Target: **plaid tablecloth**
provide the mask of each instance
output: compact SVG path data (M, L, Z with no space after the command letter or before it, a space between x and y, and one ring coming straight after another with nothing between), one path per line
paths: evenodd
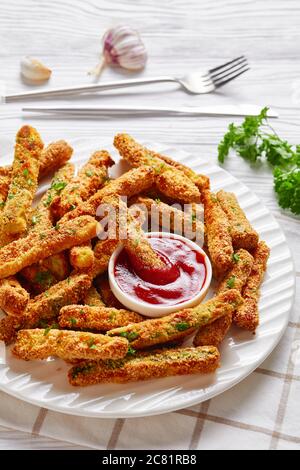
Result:
M298 288L296 303L285 335L271 356L250 376L232 389L213 399L196 406L159 416L129 419L96 419L73 416L57 413L22 402L1 392L0 397L0 432L8 432L8 428L31 433L33 441L38 434L92 449L300 449L300 327L299 314L296 310L300 297ZM53 442L53 448L57 448L57 443ZM49 440L46 447L51 448Z

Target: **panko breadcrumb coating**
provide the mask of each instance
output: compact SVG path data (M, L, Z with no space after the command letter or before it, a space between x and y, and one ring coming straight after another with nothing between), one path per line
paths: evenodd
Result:
M84 304L93 307L105 307L105 304L96 288L92 285L87 291L82 299Z
M237 289L241 294L243 286L244 286L250 274L253 263L253 258L250 253L243 249L239 249L233 256L234 264L220 284L218 289L218 293L226 292L231 289ZM196 333L193 344L196 346L212 345L217 346L222 342L228 331L232 323L232 311L229 315L221 317L212 323L201 328Z
M41 154L40 161L39 175L39 179L41 179L57 170L67 163L70 158L71 158L73 151L72 147L64 140L61 140L51 143L45 148L43 150Z
M125 203L117 196L109 196L102 201L106 204L115 209L117 230L117 237L121 236L121 230L124 230L124 236L122 241L127 252L130 254L131 260L136 259L144 269L165 269L165 264L153 249L150 243L137 220L132 216Z
M179 162L174 160L167 156L156 153L157 152L150 151L153 156L157 156L171 166L176 168L185 174L197 187L200 191L201 192L205 190L209 190L210 188L210 181L208 176L202 174L198 174L193 171L192 169L185 165Z
M18 132L16 137L15 154L12 168L11 181L6 201L1 215L0 224L0 241L2 246L11 241L10 235L13 237L26 232L31 205L37 188L39 171L39 162L43 145L41 138L36 129L30 126L23 126Z
M85 359L89 360L106 359L118 359L122 358L127 354L128 348L128 341L123 338L110 338L103 335L84 332L78 332L66 330L50 329L26 329L18 332L16 342L12 350L13 354L20 359L27 360L43 360L50 356L56 356L66 360Z
M139 352L119 360L103 360L95 362L82 362L71 368L68 374L70 385L83 386L101 383L123 383L179 375L202 373L212 373L219 367L220 355L218 351L215 347L209 346L210 347L171 349L165 349L145 352L143 353Z
M98 208L101 204L104 198L111 195L117 195L131 197L150 188L154 182L154 170L149 167L142 167L140 168L133 169L125 173L117 179L109 181L103 188L98 191L86 201L79 205L76 209L65 214L60 221L61 222L72 219L82 215L90 215L95 216Z
M56 172L53 178L50 186L37 205L32 211L29 220L28 227L28 231L40 231L52 227L53 223L53 218L51 214L50 207L51 202L53 198L60 194L62 190L72 178L74 173L74 165L70 163L67 163Z
M39 172L38 179L40 180L46 176L50 174L64 165L70 158L72 154L73 150L65 141L61 140L50 144L42 150L41 155L39 162ZM0 167L0 209L1 209L7 197L9 186L11 182L12 171L12 167L13 166L9 165L4 167Z
M236 311L233 317L235 324L242 328L251 331L255 331L255 330L259 324L259 316L258 303L260 295L260 286L263 280L267 266L267 262L270 254L270 249L264 241L260 241L257 246L253 254L254 260L251 272L243 289L242 293L244 302Z
M230 233L232 238L232 242L235 249L243 248L248 250L252 250L256 248L259 238L258 233L254 230L249 222L240 206L234 193L227 192L223 190L219 190L217 194L218 201L219 201L221 206L227 217L230 225Z
M59 315L59 324L62 328L79 329L85 330L106 331L123 326L143 321L145 318L137 313L123 309L117 309L113 308L83 305L69 305L62 308Z
M206 240L210 257L212 263L214 275L218 279L222 278L228 270L232 267L233 261L233 249L229 223L226 216L219 203L214 193L206 191L203 194Z
M103 274L103 275L97 277L94 281L96 286L100 293L102 299L105 305L105 306L118 309L122 309L125 308L114 295L110 287L108 278L107 274Z
M59 219L66 213L75 209L77 206L90 197L106 183L108 176L108 168L114 164L114 163L107 151L106 150L94 152L87 162L79 171L77 176L72 179L52 201L50 208L55 220Z
M0 279L15 274L25 267L37 262L59 252L89 240L95 236L96 232L97 223L94 218L87 216L83 216L59 226L37 233L30 233L27 237L19 239L0 249Z
M29 294L21 285L15 277L8 277L8 278L0 280L0 308L4 310L8 315L20 315L24 310L29 300Z
M240 293L236 290L231 290L220 294L204 303L192 308L185 309L160 318L147 320L136 324L121 328L110 330L107 334L111 336L117 336L126 337L129 341L133 348L140 349L158 344L162 344L182 338L192 333L199 327L210 323L222 316L232 313L242 301Z
M147 197L139 196L133 201L134 203L130 210L137 205L139 207L144 209L149 218L149 222L157 223L162 228L166 231L171 231L185 236L190 239L204 240L204 226L203 222L197 219L197 214L188 214L177 208L169 205L157 199L152 199Z
M102 274L107 271L108 266L110 258L112 254L118 246L119 242L118 240L110 239L105 240L101 240L97 241L94 247L94 268L93 272L95 277Z
M83 270L81 269L86 269L93 268L94 264L94 252L93 250L90 242L87 242L81 245L72 247L70 251L70 263L73 268Z
M160 158L159 154L155 154L135 141L132 137L127 134L117 134L114 139L114 145L117 149L122 157L128 161L131 165L136 167L145 166L149 166L154 169L156 177L155 176L155 181L158 188L166 196L184 203L196 202L200 202L200 193L197 187L186 174Z
M15 315L8 315L0 319L0 340L4 341L6 343L4 344L9 344L14 341L18 330L21 328L22 324L21 316Z

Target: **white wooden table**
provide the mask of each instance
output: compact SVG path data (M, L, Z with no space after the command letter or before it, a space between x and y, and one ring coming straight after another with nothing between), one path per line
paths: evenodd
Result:
M111 2L104 0L1 0L0 17L0 80L5 82L7 92L29 89L19 78L19 63L22 56L29 55L39 58L54 71L49 85L54 87L91 82L87 73L97 62L101 36L107 28L114 24L129 24L141 32L149 53L149 62L143 76L167 74L181 75L195 67L211 67L244 53L249 59L251 70L240 79L211 96L189 96L172 85L155 86L150 89L125 90L76 99L77 104L126 104L193 105L242 102L276 106L281 118L273 124L278 133L293 143L299 143L300 107L300 3L296 0L250 1L208 0L118 0ZM219 118L157 117L72 120L30 117L27 121L38 127L45 141L61 138L69 139L99 135L99 146L103 139L111 139L117 131L126 131L139 139L158 141L185 149L215 162L217 158L216 147L231 118ZM299 218L293 217L279 209L272 190L272 179L269 169L253 170L240 159L233 158L225 167L250 187L272 211L285 231L296 264L298 292L290 327L298 328L300 300L300 269ZM72 445L37 436L33 438L28 434L0 428L0 448L79 448ZM25 122L20 113L20 104L1 107L0 120L0 134L13 141L17 128ZM107 69L103 74L103 80L116 79L128 76L124 71ZM281 394L289 393L286 381ZM61 104L71 103L65 100Z

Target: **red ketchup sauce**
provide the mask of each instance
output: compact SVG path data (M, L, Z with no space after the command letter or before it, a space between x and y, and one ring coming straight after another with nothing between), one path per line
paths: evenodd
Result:
M186 243L171 236L169 237L149 237L150 244L158 254L167 264L168 268L167 273L165 271L153 270L152 275L150 271L143 273L143 270L137 270L135 261L132 263L130 257L124 248L116 259L114 270L115 279L122 291L132 297L150 304L165 305L174 305L182 303L192 298L200 292L206 280L206 268L204 256Z

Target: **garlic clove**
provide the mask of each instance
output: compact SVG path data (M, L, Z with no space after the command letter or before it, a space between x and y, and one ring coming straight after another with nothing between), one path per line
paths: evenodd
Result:
M40 61L31 57L25 56L21 61L21 73L24 78L30 81L35 82L40 82L48 80L50 78L52 71L41 63Z
M135 30L127 26L117 26L117 27L109 29L104 35L102 39L103 49L103 61L91 73L97 76L99 76L105 65L109 64L114 65L119 65L119 66L129 70L140 70L144 68L147 60L147 52L144 44L141 39L139 33Z

